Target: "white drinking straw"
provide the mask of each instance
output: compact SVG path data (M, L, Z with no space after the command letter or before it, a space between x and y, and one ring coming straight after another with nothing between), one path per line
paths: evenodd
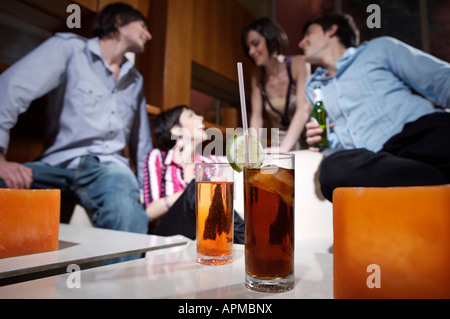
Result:
M237 64L238 76L239 87L241 108L242 122L244 134L244 139L246 159L245 167L249 167L249 153L248 132L247 114L246 105L245 95L244 84L244 80L243 73L242 62L238 62Z

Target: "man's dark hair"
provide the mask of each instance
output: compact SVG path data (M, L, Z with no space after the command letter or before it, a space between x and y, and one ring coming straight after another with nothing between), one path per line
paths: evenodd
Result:
M330 13L331 14L326 14L318 18L310 20L305 26L303 30L304 35L308 28L312 24L317 24L321 26L324 31L328 31L334 24L338 26L338 31L337 29L336 35L340 40L341 42L346 48L351 47L357 47L359 44L359 31L353 19L350 15L346 14Z
M123 26L135 21L142 21L148 26L147 20L142 13L127 4L118 2L119 3L113 3L104 7L100 13L94 25L92 33L94 37L107 38L113 36L118 30L118 26Z
M270 55L275 53L280 54L284 54L288 48L288 44L289 44L287 35L283 29L277 23L266 17L264 17L255 20L249 23L244 29L241 36L241 43L245 53L250 59L249 52L249 48L247 44L247 39L248 33L252 30L256 31L263 36L266 40L267 47Z
M176 140L172 139L172 135L170 131L172 127L176 125L180 125L180 122L179 122L181 114L185 109L192 110L192 108L186 105L180 105L165 111L159 114L154 118L152 119L150 123L154 138L158 148L163 151L167 151L175 146Z

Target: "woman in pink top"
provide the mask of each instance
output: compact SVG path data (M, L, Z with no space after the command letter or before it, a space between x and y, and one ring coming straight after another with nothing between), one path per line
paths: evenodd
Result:
M145 167L144 186L144 200L147 213L150 219L150 233L165 236L180 234L195 240L196 221L195 214L195 162L215 162L219 160L214 156L205 157L201 155L201 146L206 137L205 129L202 116L197 115L191 108L185 105L181 105L161 113L151 121L151 127L157 147L148 154ZM234 242L243 243L244 235L244 223L241 217L235 211L234 218Z

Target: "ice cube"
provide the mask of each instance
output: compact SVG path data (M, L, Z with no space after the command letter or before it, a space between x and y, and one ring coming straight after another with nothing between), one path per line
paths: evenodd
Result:
M276 180L275 184L276 192L280 195L287 205L293 206L294 202L294 174L293 170L289 170L281 168L280 167L274 176Z
M294 180L293 171L282 168L275 165L269 165L271 166L262 167L259 174L252 174L249 179L249 183L253 186L268 192L278 194L288 206L293 206L294 202Z
M277 173L277 172L279 168L278 166L273 164L270 164L268 165L263 166L259 169L261 170L261 174L273 174Z

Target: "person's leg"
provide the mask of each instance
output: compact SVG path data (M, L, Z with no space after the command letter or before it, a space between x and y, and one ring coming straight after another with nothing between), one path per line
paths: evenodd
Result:
M180 234L194 240L196 236L195 189L195 181L192 181L188 186L183 193L165 215L161 219L152 234L163 236L168 236ZM244 221L234 210L234 243L244 243Z
M244 220L235 210L234 213L234 236L233 241L234 243L243 244L245 243L245 231Z
M420 118L413 122L406 124L401 133L394 136L383 145L383 150L399 157L412 159L418 161L429 164L439 169L450 184L450 113L438 112Z
M33 169L33 181L32 188L39 189L61 189L61 199L63 204L66 197L73 199L74 193L83 206L94 214L94 225L98 227L147 234L148 218L144 209L139 200L139 187L136 178L130 168L114 165L101 166L95 157L83 157L78 169L69 169L51 166L42 162L32 162L24 164ZM141 254L117 258L107 261L110 263L140 258Z
M412 186L441 185L448 182L440 170L428 164L410 159L398 157L386 152L374 153L365 149L355 149L336 152L323 160L320 170L319 181L324 195L328 200L332 201L333 190L338 187L379 187Z
M191 239L196 239L196 224L195 201L195 181L192 181L181 195L168 211L161 218L158 224L152 234L163 236L170 236L179 234Z
M148 218L144 209L139 200L139 186L136 178L130 168L123 166L113 164L107 165L101 165L97 159L93 157L82 157L79 168L75 170L73 186L75 193L85 208L93 212L93 222L95 227L147 234L148 224Z
M387 141L380 152L374 153L364 149L347 150L337 152L326 158L322 164L319 179L325 197L331 201L334 188L339 187L379 187L440 185L450 183L450 113L438 112L420 118L413 122L406 124L401 132Z
M34 162L30 162L23 164L32 169L33 175L33 182L30 189L61 189L61 221L65 222L71 217L71 211L68 215L64 214L64 208L69 207L68 204L72 204L74 199L74 195L70 187L73 176L73 170L71 170L59 167L51 166L43 162L38 161ZM0 178L0 188L5 188L6 184Z
M74 170L56 166L52 166L43 162L36 161L24 164L32 169L33 173L33 182L30 188L37 189L61 189L61 204L60 221L67 224L72 216L76 201L75 195L71 187L74 175Z
M148 229L148 218L144 209L139 200L139 188L137 180L130 168L114 164L105 165L101 165L97 158L85 156L81 159L79 167L75 171L73 186L76 195L84 207L93 213L93 222L95 227L124 231L146 234ZM143 254L136 254L107 260L106 263L108 264L141 258Z

